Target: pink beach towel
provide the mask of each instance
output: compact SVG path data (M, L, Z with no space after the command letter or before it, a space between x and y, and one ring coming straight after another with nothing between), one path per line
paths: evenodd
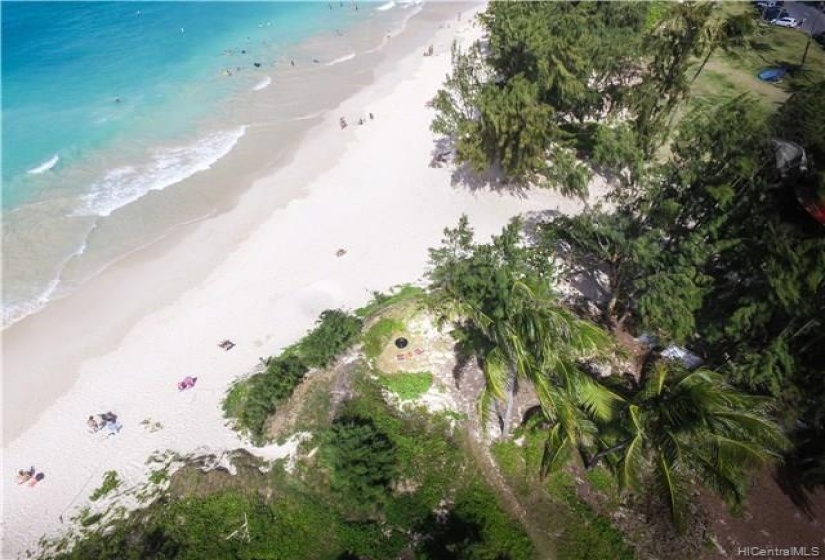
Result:
M187 376L177 384L178 390L181 391L189 389L195 386L197 381L197 377Z

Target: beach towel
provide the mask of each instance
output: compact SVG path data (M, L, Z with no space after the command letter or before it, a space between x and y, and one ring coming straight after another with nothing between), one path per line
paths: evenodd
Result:
M34 486L45 478L45 474L41 472L39 473L38 473L33 477L29 483L29 486L32 487Z
M122 428L121 424L114 421L108 421L105 427L108 436L116 435Z
M179 391L187 390L195 386L197 381L197 377L188 376L179 382L177 386Z

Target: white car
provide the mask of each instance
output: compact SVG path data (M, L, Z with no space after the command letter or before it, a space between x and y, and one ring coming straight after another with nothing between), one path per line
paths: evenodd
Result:
M799 27L800 23L796 18L790 17L783 17L773 20L770 22L774 25L791 28Z

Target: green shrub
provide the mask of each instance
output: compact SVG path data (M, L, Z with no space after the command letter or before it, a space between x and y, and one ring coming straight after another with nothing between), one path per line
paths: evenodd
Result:
M595 490L611 495L615 493L616 487L614 478L604 467L597 467L596 468L586 471L585 476Z
M237 428L249 434L255 443L262 443L265 438L266 422L275 413L278 404L291 396L295 388L302 380L308 369L299 356L290 355L270 359L265 371L235 382L228 392L223 404L223 410L227 417L236 419Z
M330 487L350 502L352 509L359 511L372 512L384 504L389 497L391 485L397 474L397 455L395 446L385 433L381 432L370 419L356 416L344 416L336 420L324 439L321 454L322 462L330 468Z
M398 396L401 400L413 400L418 398L429 390L433 381L433 376L430 372L414 373L399 372L397 373L380 375L380 382L385 388Z
M284 351L280 356L268 359L265 371L237 381L232 385L223 402L223 410L227 417L236 419L236 427L243 432L247 432L257 445L266 441L266 421L275 413L279 403L288 399L311 367L324 367L330 364L335 358L354 344L360 334L361 320L340 310L327 310L320 315L317 326L298 343Z
M356 310L355 315L362 318L366 318L374 315L384 310L393 305L406 301L411 301L425 294L425 290L419 287L408 285L403 285L395 293L389 294L385 294L377 291L373 292L373 300L363 307Z
M447 515L445 522L437 522L431 515L418 530L431 536L420 545L417 558L433 559L440 558L506 558L510 560L528 560L533 558L534 549L530 539L518 522L511 519L504 513L492 492L476 480L472 482L457 494L454 505Z
M632 560L636 557L632 548L626 543L623 535L620 531L613 527L608 518L593 511L591 507L580 499L573 493L568 500L568 504L577 519L573 522L567 524L566 530L561 537L558 549L558 560L600 560L604 558L610 558L618 560Z
M350 348L357 340L362 328L362 320L341 310L327 310L322 312L316 324L317 326L297 344L295 349L305 365L312 367L325 367L329 365L341 354Z
M379 320L367 330L363 337L365 354L368 358L373 359L380 355L389 341L393 334L401 332L405 329L405 325L400 321L394 318L384 317Z
M565 530L561 536L557 552L558 560L598 560L602 558L613 558L619 560L631 560L635 558L633 550L625 541L622 532L613 527L609 519L595 511L577 495L574 477L568 471L559 471L548 476L547 483L550 493L568 505L572 518L566 524Z
M121 484L117 472L113 470L111 470L104 473L102 485L94 491L90 496L90 501L96 501L114 490Z

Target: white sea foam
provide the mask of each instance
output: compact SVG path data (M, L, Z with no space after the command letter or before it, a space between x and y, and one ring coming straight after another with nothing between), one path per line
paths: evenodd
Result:
M161 149L154 152L149 162L145 164L124 166L109 171L103 178L92 185L91 190L84 198L82 207L76 211L74 215L90 215L107 216L116 210L141 198L151 191L162 190L199 172L208 169L216 162L229 153L246 131L246 127L242 126L231 130L212 133L187 146Z
M3 328L7 327L16 322L40 310L51 300L61 283L64 271L69 262L86 252L88 245L88 240L91 233L98 225L94 222L86 233L80 246L60 263L56 275L40 293L32 299L15 303L8 303L4 302L2 308L2 324Z
M350 53L340 57L333 60L326 64L326 66L332 66L354 59L357 55L354 53Z
M269 76L265 76L261 81L252 88L253 91L259 91L264 89L268 87L271 83L271 79Z
M33 168L28 170L27 173L32 174L40 174L45 172L53 168L59 161L59 155L55 154L54 156L45 162Z
M4 328L21 319L37 311L46 305L52 295L60 282L56 277L37 297L32 300L16 303L4 303L2 310L2 323Z
M376 11L386 11L391 9L397 5L394 1L390 1L376 8Z

